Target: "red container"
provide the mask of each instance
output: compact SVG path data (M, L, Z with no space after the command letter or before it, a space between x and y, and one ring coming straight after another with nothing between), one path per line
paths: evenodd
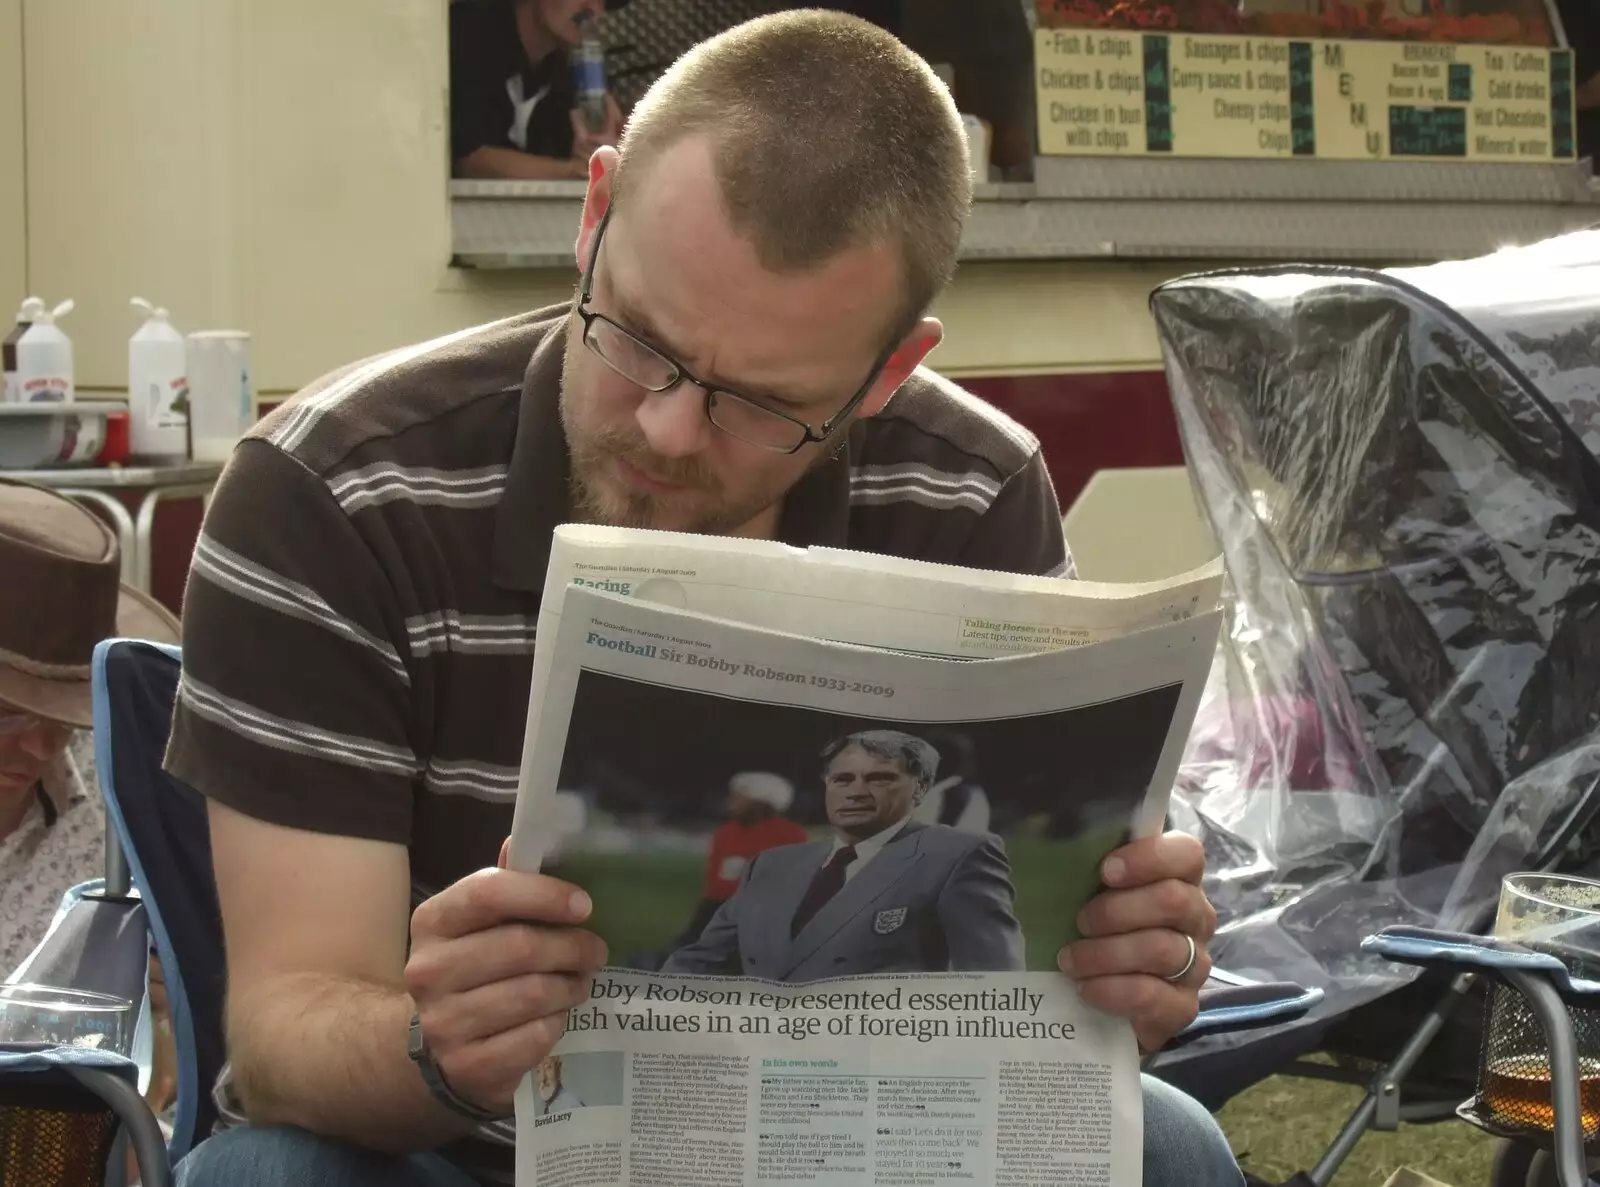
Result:
M128 458L130 450L130 426L129 413L124 410L108 412L106 419L105 442L95 464L103 466L120 463Z

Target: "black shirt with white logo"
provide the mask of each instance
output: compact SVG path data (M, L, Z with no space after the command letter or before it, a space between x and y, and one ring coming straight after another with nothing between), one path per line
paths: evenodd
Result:
M555 51L536 64L529 61L518 32L511 0L454 0L450 8L451 156L457 162L482 146L514 149L540 156L568 159L573 153L573 132L570 113L576 101L571 65L565 51Z

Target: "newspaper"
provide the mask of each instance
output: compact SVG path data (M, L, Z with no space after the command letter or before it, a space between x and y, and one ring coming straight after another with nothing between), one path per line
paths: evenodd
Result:
M1136 1045L1129 1026L1084 1004L1055 963L1112 847L1162 827L1168 794L1217 641L1220 570L1215 565L1159 585L1121 587L1002 575L841 552L620 529L558 528L539 622L524 762L508 860L514 869L543 869L588 888L610 959L552 1055L517 1091L517 1183L529 1187L803 1184L921 1187L1139 1184L1143 1115Z

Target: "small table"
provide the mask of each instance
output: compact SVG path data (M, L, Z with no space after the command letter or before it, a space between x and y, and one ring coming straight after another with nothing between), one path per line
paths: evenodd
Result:
M119 535L123 581L146 593L151 593L151 534L157 505L164 500L182 498L208 499L223 467L221 463L182 463L167 465L144 465L4 471L5 475L40 485L107 511ZM127 490L144 492L133 515L114 492Z

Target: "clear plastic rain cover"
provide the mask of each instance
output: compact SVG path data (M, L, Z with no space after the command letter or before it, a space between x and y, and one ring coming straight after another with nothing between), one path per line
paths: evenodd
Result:
M1306 265L1185 277L1159 288L1151 300L1189 467L1230 572L1232 610L1174 796L1173 823L1205 841L1210 892L1224 922L1213 951L1218 964L1235 972L1323 987L1325 1017L1381 996L1415 974L1359 952L1361 938L1390 923L1481 928L1505 873L1538 864L1588 817L1600 764L1600 233L1586 232L1472 261L1383 272Z

